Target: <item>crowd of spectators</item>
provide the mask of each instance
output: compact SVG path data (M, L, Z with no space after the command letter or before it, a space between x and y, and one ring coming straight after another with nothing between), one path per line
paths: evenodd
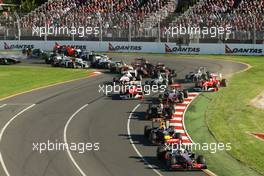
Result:
M67 26L77 25L88 26L98 26L100 17L104 26L111 27L128 28L128 24L130 20L134 25L141 22L146 18L152 13L160 9L167 4L168 0L117 0L119 1L111 0L57 0L52 0L54 1L49 1L45 4L39 7L34 11L24 16L21 20L22 27L30 29L33 25L38 26L50 25Z
M240 31L249 32L254 30L259 31L264 31L264 0L244 0L240 1L234 0L202 0L190 8L182 15L174 21L173 21L171 25L176 26L183 26L188 27L186 26L199 27L224 27L222 28L231 27L233 31ZM237 6L234 5L237 4Z
M130 21L133 25L133 28L139 26L138 31L144 20L152 16L156 21L157 16L157 12L161 11L171 0L51 0L36 9L32 12L24 16L21 20L22 28L25 29L32 29L33 25L37 26L52 25L57 25L61 27L66 26L70 27L73 26L93 27L102 25L106 32L109 29L123 29L127 31ZM264 0L200 0L177 18L169 24L165 23L164 27L173 26L212 27L224 27L222 28L232 27L232 31L250 31L254 30L259 31L264 31Z

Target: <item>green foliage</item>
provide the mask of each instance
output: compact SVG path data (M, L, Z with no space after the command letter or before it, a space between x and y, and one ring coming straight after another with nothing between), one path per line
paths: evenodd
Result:
M37 7L37 5L35 1L36 0L22 0L21 3L21 8L23 12L29 12L33 10Z

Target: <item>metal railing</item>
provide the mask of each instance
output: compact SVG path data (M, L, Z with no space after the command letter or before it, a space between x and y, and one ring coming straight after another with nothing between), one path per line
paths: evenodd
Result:
M128 13L116 14L102 14L90 14L75 17L72 19L67 19L67 27L69 28L73 26L78 27L82 26L83 27L98 28L99 33L82 36L78 35L58 34L50 34L39 36L33 34L33 26L28 25L15 14L11 17L5 18L0 18L1 27L0 28L0 39L3 40L71 40L94 41L123 41L132 42L136 41L141 42L174 42L183 44L194 43L263 43L264 39L264 14L255 16L254 15L241 17L251 24L245 27L233 24L236 20L238 16L226 15L222 15L213 20L207 15L201 15L201 21L197 22L190 16L185 17L179 15L176 21L166 24L161 25L159 18L148 18L148 20L142 20L142 18L138 18ZM214 27L220 28L221 27L227 27L224 25L230 25L231 29L231 33L226 31L222 34L217 34L213 37L211 34L197 33L188 33L183 34L177 33L175 29L181 25L184 27L192 26L201 28L205 27L209 28ZM61 23L66 19L62 19L62 21L58 20L56 27L60 27ZM150 22L155 25L149 27ZM174 28L174 31L170 30L167 29ZM77 20L81 17L84 20ZM45 23L47 28L49 25ZM208 20L211 23L208 25Z

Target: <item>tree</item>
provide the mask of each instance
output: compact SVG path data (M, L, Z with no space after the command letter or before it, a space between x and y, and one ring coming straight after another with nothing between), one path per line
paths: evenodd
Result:
M37 5L35 1L36 0L22 0L21 3L21 8L23 12L29 12L33 10L37 7Z

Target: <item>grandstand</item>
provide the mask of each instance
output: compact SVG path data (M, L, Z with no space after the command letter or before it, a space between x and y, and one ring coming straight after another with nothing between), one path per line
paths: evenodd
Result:
M73 40L82 40L97 41L101 40L108 41L147 41L178 42L180 38L184 38L186 42L215 43L223 42L236 43L263 43L264 35L264 1L262 0L173 0L120 0L116 1L112 0L51 0L46 2L27 14L19 13L19 16L12 16L9 20L14 21L12 25L5 26L1 25L1 37L12 39L17 39L18 35L22 34L18 37L22 39ZM33 26L46 26L44 25L55 26L65 26L69 27L73 26L96 27L100 27L101 35L91 35L83 37L74 37L65 35L61 35L44 37L32 36L32 30ZM213 27L225 27L230 26L232 33L218 35L214 37L202 34L191 34L171 36L166 32L167 28L176 26ZM13 31L13 35L9 32L7 36L6 31Z

